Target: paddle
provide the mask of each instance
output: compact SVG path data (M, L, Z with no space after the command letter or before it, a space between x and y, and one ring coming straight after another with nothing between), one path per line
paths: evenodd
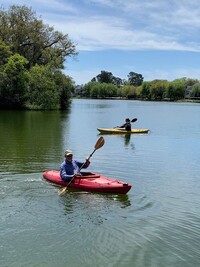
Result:
M87 160L89 160L95 152L97 150L103 146L105 142L104 138L101 136L97 141L94 147L94 149L92 153L90 155ZM76 175L74 175L67 185L66 186L66 187L65 187L59 191L59 195L60 195L64 194L67 189L67 188L72 182L74 179ZM83 163L83 164L79 169L79 171L82 169L85 163Z
M130 121L132 122L136 122L137 120L137 118L135 118Z

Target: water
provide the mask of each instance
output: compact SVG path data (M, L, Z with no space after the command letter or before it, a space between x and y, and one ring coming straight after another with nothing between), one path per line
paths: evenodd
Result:
M169 103L111 100L73 100L69 110L65 112L54 111L50 112L24 111L0 111L0 240L0 267L42 266L99 267L105 266L110 267L141 267L152 266L195 267L200 265L200 166L199 162L200 154L200 144L199 140L200 126L199 114L200 110L200 104L180 103ZM90 170L134 184L130 192L126 196L98 194L68 191L64 196L58 196L58 188L53 186L42 179L42 171L49 169L58 169L65 149L69 148L73 150L75 159L84 160L93 150L95 144L99 137L97 127L113 127L122 123L126 117L139 119L132 126L138 128L148 128L152 131L147 135L132 135L128 138L122 135L104 135L105 145L94 153L91 159Z

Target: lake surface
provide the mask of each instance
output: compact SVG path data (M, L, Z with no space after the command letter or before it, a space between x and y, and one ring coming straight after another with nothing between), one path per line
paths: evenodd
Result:
M114 100L78 100L73 100L69 110L64 112L56 111L0 111L0 252L0 267L23 267L27 266L48 267L104 267L169 267L195 267L200 266L200 121L200 104L182 103L168 103ZM58 196L58 189L42 179L42 172L49 169L58 169L63 159L64 150L68 148L73 150L75 158L82 161L90 155L99 136L97 127L111 128L124 122L126 117L139 119L131 126L135 128L150 128L150 134L132 135L128 138L122 135L104 135L105 145L93 154L89 170L111 177L120 179L133 185L132 189L124 196L68 191L62 196Z

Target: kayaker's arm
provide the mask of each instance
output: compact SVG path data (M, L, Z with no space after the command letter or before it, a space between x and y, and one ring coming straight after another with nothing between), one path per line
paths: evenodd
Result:
M120 126L117 126L117 128L125 128L126 124L124 124Z
M84 163L76 162L79 168L80 171L82 168L87 168L90 164L89 158L86 158L86 161Z
M63 171L60 171L60 175L62 179L66 181L70 181L73 177L75 175L69 175L65 173L67 172Z
M60 175L63 180L68 181L69 181L73 178L74 174L71 175L66 173L66 170L64 164L61 164L60 169Z

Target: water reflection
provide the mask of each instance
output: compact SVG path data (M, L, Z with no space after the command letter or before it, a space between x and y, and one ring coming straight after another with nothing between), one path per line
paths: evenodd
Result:
M0 127L2 130L0 133L1 146L0 151L0 171L21 173L42 170L43 168L40 164L55 158L59 156L54 153L57 149L61 150L61 142L63 135L63 127L62 120L66 124L68 121L69 111L64 112L56 111L51 112L51 111L44 112L38 111L0 111Z
M131 133L121 134L113 134L115 133L109 134L105 134L99 133L98 136L105 136L103 135L108 136L110 136L115 138L119 138L124 140L124 147L129 147L130 145L131 149L133 149L134 151L135 147L134 145L133 142L131 142L132 135Z
M76 191L69 189L68 190L65 195L60 196L60 201L64 207L64 211L65 215L69 215L72 214L72 216L76 216L78 209L78 212L84 214L92 211L94 217L95 216L99 216L99 209L103 211L104 210L106 210L116 208L123 208L123 209L128 207L131 206L131 202L128 195L105 194L93 193L80 191ZM98 214L96 214L96 209L98 206Z
M126 133L124 138L124 142L125 146L128 146L130 143L131 137L131 133Z

